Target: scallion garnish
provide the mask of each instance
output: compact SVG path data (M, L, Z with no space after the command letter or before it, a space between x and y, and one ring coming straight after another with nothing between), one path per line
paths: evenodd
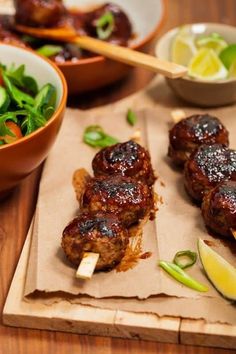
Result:
M46 57L49 57L54 56L61 52L63 49L63 47L62 46L54 45L45 45L37 49L37 53L38 53Z
M197 259L197 253L189 250L184 250L186 251L181 251L177 252L173 260L173 264L174 263L182 269L188 268L189 267L195 264ZM187 257L187 261L186 259ZM181 260L182 258L182 262ZM185 258L185 262L184 260Z
M87 144L93 147L101 147L101 148L113 145L119 142L118 141L116 138L109 135L104 132L101 126L97 125L93 125L86 128L83 137L83 141Z
M127 115L126 119L127 117L127 122L132 126L134 126L135 125L137 121L137 117L135 113L130 109L128 109Z
M96 30L98 38L102 40L105 40L109 38L113 31L115 26L115 20L113 14L109 11L105 13L102 16L96 20Z
M176 280L183 284L184 285L190 288L200 292L207 292L208 288L204 285L197 281L193 278L188 275L185 271L175 264L170 262L164 261L159 261L159 266L163 269Z

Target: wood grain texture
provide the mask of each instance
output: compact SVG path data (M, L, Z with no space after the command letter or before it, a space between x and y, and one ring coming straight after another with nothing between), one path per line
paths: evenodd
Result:
M9 328L0 325L0 354L40 354L44 353L77 354L152 354L157 353L162 354L227 354L236 352L222 349L197 347L180 345L118 339L105 337L94 337L57 332ZM39 170L25 180L13 193L8 199L0 204L0 260L1 264L0 271L0 309L2 309L20 253L34 210L36 199ZM218 22L236 25L236 0L168 0L169 9L167 20L162 32L181 24L193 22ZM152 78L153 74L140 69L134 69L127 79L110 87L97 92L70 99L70 104L83 109L89 108L116 101L144 87Z

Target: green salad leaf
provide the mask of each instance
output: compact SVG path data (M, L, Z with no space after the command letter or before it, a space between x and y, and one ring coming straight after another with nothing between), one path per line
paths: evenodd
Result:
M11 81L11 82L19 88L20 88L28 89L26 90L34 95L37 94L38 90L38 86L36 81L33 77L25 75L25 65L20 65L19 67L15 68L15 65L12 65L9 69L5 70L5 74Z
M57 95L56 89L53 85L49 84L44 85L39 91L38 84L34 78L25 74L25 66L21 64L18 68L13 65L9 68L0 64L0 68L5 87L0 87L0 136L8 135L12 136L12 133L5 123L10 120L16 123L21 129L24 136L30 134L37 129L45 125L54 112L55 111ZM4 143L4 139L0 138L1 144Z

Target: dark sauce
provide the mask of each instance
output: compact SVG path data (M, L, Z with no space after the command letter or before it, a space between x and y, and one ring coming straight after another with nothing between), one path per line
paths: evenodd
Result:
M142 256L141 254L139 258L142 259L146 259L151 257L152 256L152 252L146 252L142 254Z

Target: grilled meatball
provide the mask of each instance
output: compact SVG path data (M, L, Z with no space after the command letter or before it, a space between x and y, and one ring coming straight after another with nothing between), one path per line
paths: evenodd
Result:
M26 47L26 44L21 40L20 36L13 32L14 27L14 23L12 19L12 16L6 15L0 15L0 41L5 42L3 43L11 44L23 47Z
M124 225L128 227L139 222L139 220L150 214L151 210L153 210L153 197L151 188L142 182L131 178L119 175L102 177L97 177L90 180L87 185L83 196L82 203L84 208L91 211L96 211L101 210L117 214Z
M130 21L128 17L124 11L117 5L112 3L108 3L92 11L88 12L85 15L84 13L83 26L86 32L91 36L97 37L97 21L103 16L108 13L112 13L114 20L114 26L112 31L110 35L106 39L114 44L127 46L128 42L132 35L132 26Z
M195 201L200 202L207 191L214 187L220 182L228 180L236 180L236 151L223 146L219 144L212 145L202 145L192 154L187 162L186 162L184 171L185 181L185 185L186 189L189 194Z
M62 241L61 245L67 257L74 265L78 266L83 257L84 252L90 252L99 253L99 257L95 270L109 270L115 267L120 262L124 255L128 242L127 230L123 226L116 215L100 212L83 212L72 221L69 224L63 231Z
M127 142L114 145L103 149L96 154L92 162L93 171L95 176L105 176L117 174L120 174L124 176L134 177L137 179L142 181L150 186L154 184L155 178L150 159L150 156L147 150L135 142L133 141L127 141Z
M199 115L193 115L187 118L182 120L173 126L169 133L169 142L168 155L173 161L177 165L183 166L186 161L189 157L192 152L199 146L203 144L210 145L218 143L228 147L228 132L219 119L210 115L206 114Z
M222 236L227 237L232 239L232 234L231 229L236 230L236 181L225 181L216 186L214 189L212 189L204 196L202 206L202 213L206 226L215 232Z
M44 27L57 25L61 20L65 12L65 8L63 5L62 0L14 0L14 2L16 13L15 17L17 22L29 26L42 26Z

